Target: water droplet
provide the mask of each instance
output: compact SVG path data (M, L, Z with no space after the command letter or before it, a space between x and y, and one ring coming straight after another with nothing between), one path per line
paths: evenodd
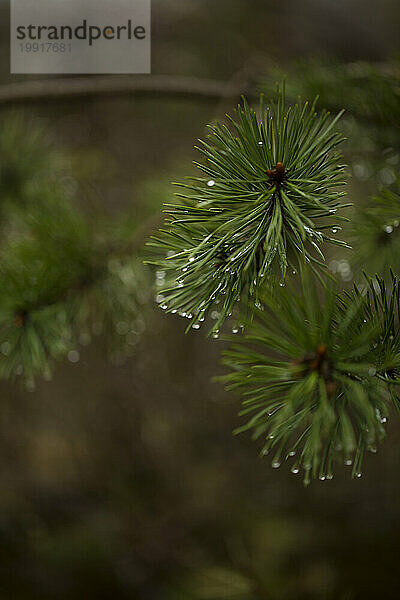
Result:
M291 472L294 474L298 474L299 472L299 468L297 466L293 466L295 467L292 467Z
M333 475L334 474L331 473L327 474L326 478L327 480L331 480L333 479Z
M69 361L72 363L76 363L79 362L80 358L80 355L78 351L76 350L72 350L70 351L69 351L67 356Z
M324 474L321 474L319 477L319 478L321 481L325 481L326 477Z
M260 140L258 143L259 146L262 146L263 144L262 140L261 142Z
M284 280L281 280L279 284L280 286L281 287L285 287L286 284Z
M374 376L376 373L376 369L374 367L370 367L372 368L369 368L368 373L370 376Z
M337 212L337 209L331 209L330 208L329 213L333 214Z
M176 308L175 310L174 308L171 312L171 314L176 314L177 312Z
M33 379L29 379L26 383L26 390L29 392L34 392L35 390L35 383Z
M340 230L337 228L332 228L332 230L331 230L333 234L335 234Z
M239 331L239 329L237 328L233 328L232 331L233 334L237 334Z
M352 460L350 459L346 459L344 462L345 465L347 466L351 466L352 464Z
M367 323L367 320L365 319L362 320L364 321L362 322Z
M7 341L6 341L1 344L1 351L3 355L8 356L11 350L11 344Z
M209 180L207 183L207 184L209 187L213 187L215 185L215 181L213 180Z
M218 332L214 332L213 334L213 338L216 339L220 338L219 337L219 333Z
M161 303L165 300L165 296L164 296L160 294L156 296L156 301L157 303Z
M129 331L130 328L128 323L124 321L120 321L116 324L115 328L118 334L121 335L126 335Z
M297 273L297 272L294 268L292 271L293 276L294 275L298 274Z
M274 434L270 434L269 437L269 439L274 439Z
M168 308L167 304L161 304L160 307L162 310L166 310Z
M296 452L296 451L293 450L289 452L289 456L291 457L295 456Z
M387 417L382 417L380 420L381 423L386 423L387 421Z
M182 272L187 272L188 268L187 267L183 267L182 270Z
M281 463L277 461L273 461L275 462L272 462L272 468L274 468L275 469L280 467Z
M394 221L394 226L397 228L399 225L399 221L397 220Z
M362 474L361 472L357 472L355 475L356 478L361 478Z
M389 225L385 227L386 234L387 233L389 234L393 232L393 227Z
M192 328L196 330L200 329L200 324L196 323L197 324L193 324L192 327Z
M189 259L189 263L190 261L191 263L195 261L195 258L194 257L190 257Z

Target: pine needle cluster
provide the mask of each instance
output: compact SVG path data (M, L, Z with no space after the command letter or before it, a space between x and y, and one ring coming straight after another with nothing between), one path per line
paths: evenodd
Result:
M0 248L0 379L21 379L32 389L38 376L50 379L54 361L68 358L72 362L79 362L81 347L89 345L93 338L101 336L113 359L118 362L132 351L144 330L143 307L147 300L146 290L149 286L139 258L130 247L136 227L127 228L125 223L106 224L96 215L97 227L93 228L91 216L78 208L73 186L67 185L72 177L68 164L68 158L57 151L43 139L42 130L24 121L11 119L0 137L0 189L2 193L2 239Z
M180 184L180 204L166 205L167 221L165 227L149 242L162 256L153 261L165 275L165 285L158 295L162 309L188 317L191 326L197 329L210 311L217 315L212 331L216 337L226 318L235 312L239 322L259 301L259 294L266 281L273 286L279 282L283 287L288 271L296 272L306 262L317 267L325 266L322 245L326 242L343 245L335 236L340 229L340 220L344 218L335 214L342 206L344 170L337 147L343 139L334 129L340 114L333 118L326 112L316 113L315 104L296 104L287 108L283 90L270 106L265 106L262 96L258 113L244 101L228 124L219 123L210 126L210 137L197 148L205 160L195 163L204 176L189 178L187 183ZM238 301L242 307L235 311Z
M395 387L400 381L399 281L392 276L391 290L387 290L383 279L368 279L362 293L357 287L350 293L339 297L330 286L319 292L308 274L303 272L301 290L297 291L291 287L282 291L275 299L265 298L264 310L258 310L256 318L246 335L225 354L224 362L232 371L222 379L229 389L237 389L242 393L243 405L242 416L250 419L236 432L252 431L254 439L261 439L261 455L272 454L272 467L279 467L283 459L292 460L292 472L296 474L303 468L305 484L312 478L331 479L334 473L334 463L339 460L352 467L352 477L360 477L363 459L366 449L376 453L377 444L385 435L384 425L387 420L392 402L399 408Z

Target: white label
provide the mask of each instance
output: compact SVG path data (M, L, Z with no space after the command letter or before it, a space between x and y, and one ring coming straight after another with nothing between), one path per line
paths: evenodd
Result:
M11 0L11 74L100 74L151 73L151 0Z

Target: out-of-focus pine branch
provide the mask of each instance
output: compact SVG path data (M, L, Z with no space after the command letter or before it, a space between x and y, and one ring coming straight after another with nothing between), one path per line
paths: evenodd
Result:
M111 226L99 219L94 229L89 216L79 209L76 201L65 182L68 160L43 141L41 131L17 120L10 120L0 136L0 178L3 240L0 244L0 378L14 378L20 375L32 387L36 375L51 376L52 361L67 356L72 363L79 360L79 346L89 344L93 336L103 336L115 360L119 360L135 346L144 328L143 310L149 285L137 254L137 232L141 245L143 234L132 221L129 229L125 218Z

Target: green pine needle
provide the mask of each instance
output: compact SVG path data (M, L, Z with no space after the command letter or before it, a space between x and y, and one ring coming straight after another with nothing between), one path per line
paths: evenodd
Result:
M197 147L205 161L195 165L203 172L203 177L189 178L178 194L182 204L168 205L166 226L149 242L163 256L151 261L165 272L165 286L159 294L161 308L189 317L192 326L198 328L208 312L213 311L219 314L212 331L217 335L223 323L241 301L238 321L257 302L260 291L266 281L273 286L277 281L283 284L288 270L295 271L305 262L324 267L322 245L326 242L347 245L332 236L340 230L338 222L345 218L336 216L343 195L344 171L337 148L343 138L333 130L340 115L333 118L326 112L317 115L314 104L297 104L286 109L283 89L271 106L266 107L261 96L259 112L255 112L245 101L237 108L236 119L229 118L229 125L219 123L211 126L209 140Z
M237 389L242 393L243 405L242 416L246 417L246 423L236 431L252 431L254 439L262 439L261 454L272 454L272 467L278 467L283 459L293 460L292 472L297 473L303 468L305 484L313 477L332 479L334 470L334 462L338 460L353 466L352 475L360 477L365 450L376 451L377 444L385 435L384 424L387 419L391 400L398 406L395 385L400 382L399 282L394 276L391 291L387 292L382 279L368 280L364 295L358 288L341 298L329 287L320 295L307 272L303 272L301 292L297 292L290 286L273 299L269 297L264 300L264 310L258 310L257 315L246 336L225 353L224 363L233 371L222 379L229 389Z

